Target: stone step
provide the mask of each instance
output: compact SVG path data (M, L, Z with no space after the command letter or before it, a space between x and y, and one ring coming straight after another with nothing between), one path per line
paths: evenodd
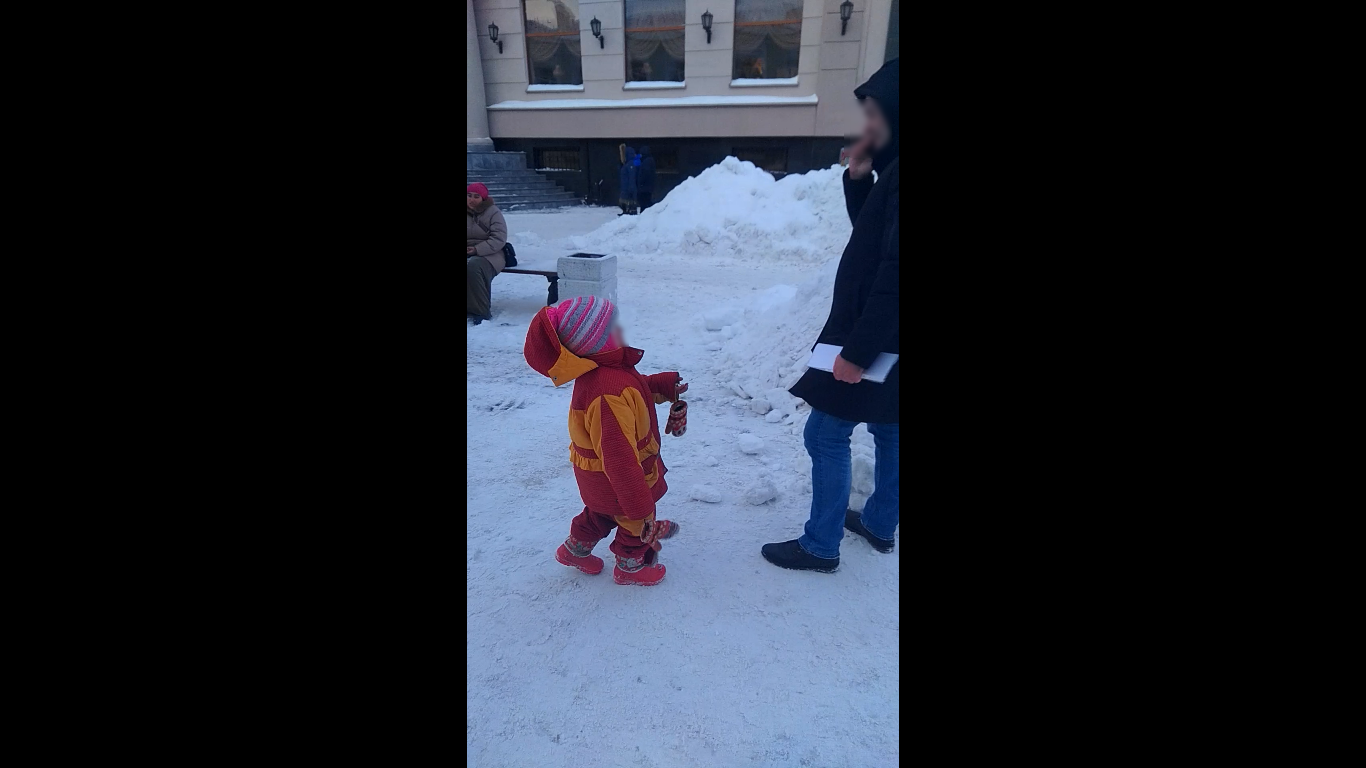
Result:
M486 185L491 196L496 197L516 196L522 194L532 194L542 192L547 192L560 191L561 188L556 185L549 183L544 184L508 186L500 186Z
M554 186L554 182L544 177L524 177L522 178L503 179L501 178L489 178L471 179L471 182L478 182L483 184L491 190L498 188L513 188L529 186L541 186L547 184Z
M542 176L534 176L530 177L494 177L477 179L491 189L495 187L512 187L532 185L551 184L555 183L549 178Z
M500 208L510 205L527 202L537 202L559 200L573 201L577 199L570 192L557 192L538 194L510 196L501 198L495 198L497 204Z
M533 191L523 191L515 193L491 193L491 197L500 207L510 202L544 199L552 199L566 196L573 197L572 193L557 189L548 189Z
M512 211L529 206L537 206L546 205L561 206L578 205L581 201L570 199L542 199L538 200L525 200L507 203L500 206L500 210L507 211Z
M558 189L559 185L545 178L523 179L513 181L487 181L483 182L490 191L498 190L509 191L525 190Z
M576 200L569 200L565 201L547 201L523 203L514 203L500 208L505 211L512 212L547 209L557 209L581 204Z
M476 170L467 174L468 178L472 181L481 181L487 184L489 180L511 179L546 178L532 169L497 169L495 170Z
M527 169L527 164L525 152L469 152L467 146L467 170L483 172L487 170L504 170Z
M524 186L513 189L503 189L503 194L515 196L526 194L539 194L565 191L560 187L553 184L546 185ZM494 189L490 187L490 193L494 193Z
M573 193L565 190L545 176L525 166L525 153L496 153L476 152L467 154L467 176L470 182L483 183L500 208L507 210L553 207L576 204L581 200ZM507 158L492 160L486 155L517 155L523 161L515 168Z

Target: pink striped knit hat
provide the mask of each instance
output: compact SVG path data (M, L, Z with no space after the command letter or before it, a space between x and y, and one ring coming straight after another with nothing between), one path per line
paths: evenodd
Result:
M553 307L548 307L546 311L562 344L574 354L582 357L613 350L617 348L610 338L611 330L617 319L617 308L608 300L593 296L582 296L568 299Z

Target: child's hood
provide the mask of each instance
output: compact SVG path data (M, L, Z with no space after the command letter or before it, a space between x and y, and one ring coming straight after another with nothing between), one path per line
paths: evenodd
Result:
M528 363L534 370L551 379L557 388L598 367L594 361L579 357L563 346L556 332L554 324L549 317L546 308L542 308L533 318L529 326L524 348L524 355Z
M587 357L580 357L572 352L561 343L546 308L542 308L531 321L524 346L524 355L528 363L534 370L551 379L556 387L566 384L599 367L620 368L637 364L643 356L643 351L633 347L616 348Z

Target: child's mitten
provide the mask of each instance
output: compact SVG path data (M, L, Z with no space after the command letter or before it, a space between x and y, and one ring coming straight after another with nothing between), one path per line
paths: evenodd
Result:
M680 400L671 406L669 416L666 424L665 433L675 436L682 436L686 430L687 421L686 417L687 411L687 402Z
M672 537L678 530L679 526L671 520L656 520L652 522L646 522L640 539L644 543L652 545L655 550L659 551L658 541Z

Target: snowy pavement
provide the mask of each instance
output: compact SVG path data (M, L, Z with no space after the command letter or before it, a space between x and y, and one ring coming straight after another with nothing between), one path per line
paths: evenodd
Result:
M557 388L527 365L521 352L530 318L544 305L546 282L533 276L501 275L493 283L493 321L467 328L467 424L468 764L479 768L581 766L891 766L899 763L899 560L846 533L835 575L783 571L761 559L759 547L799 536L810 506L810 466L800 434L808 410L785 394L829 307L828 283L849 225L843 210L814 224L794 224L786 218L828 209L839 194L834 171L773 181L746 163L681 184L662 204L629 221L617 220L615 209L579 208L505 215L522 267L553 270L557 256L579 250L617 254L619 302L629 344L643 349L642 374L677 369L690 384L688 432L681 439L665 435L661 451L670 491L659 503L659 515L681 525L660 553L668 576L655 588L615 586L606 540L594 552L608 562L604 573L591 577L557 564L552 556L582 506L568 459L567 421L571 387ZM855 437L855 507L871 489L872 445L862 427ZM752 197L757 211L734 222L724 215ZM718 183L747 200L717 198ZM700 208L689 191L715 203Z

